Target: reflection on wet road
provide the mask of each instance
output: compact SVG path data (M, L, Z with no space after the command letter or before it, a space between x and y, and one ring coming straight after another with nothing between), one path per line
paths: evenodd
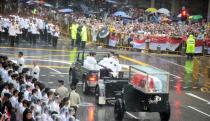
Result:
M124 54L123 55L135 60L135 62L121 58L121 63L129 65L132 64L137 64L145 63L164 70L170 73L170 95L171 113L171 117L170 121L210 121L210 106L208 103L210 100L210 96L208 93L204 93L200 91L200 87L196 88L192 88L193 76L192 72L193 68L193 64L192 61L187 61L185 57L158 57L150 55L136 53L132 53L128 55ZM46 49L36 49L4 48L0 48L0 54L4 54L8 55L11 59L15 59L18 52L23 51L25 55L27 65L32 65L32 60L37 60L41 66L40 80L50 87L55 88L57 87L57 80L61 79L65 80L65 85L69 88L69 81L68 73L71 62L73 57L71 52L76 50L72 50L66 51L65 50L58 51L58 49L52 49L48 50L46 46ZM82 104L80 106L78 112L78 118L82 121L114 121L113 106L104 106L100 107L95 105L95 99L93 95L83 95L81 89L81 85L79 85L77 90L81 95ZM141 119L146 119L152 121L160 121L159 115L156 113L131 113L132 115ZM123 121L136 121L132 117L126 114ZM202 86L203 80L199 80L199 84L201 84L197 86Z

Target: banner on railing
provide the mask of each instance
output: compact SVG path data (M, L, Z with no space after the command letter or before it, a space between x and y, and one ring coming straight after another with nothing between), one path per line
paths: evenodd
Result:
M160 48L160 50L165 51L165 50L176 51L178 47L187 40L187 37L176 38L168 37L153 36L149 36L145 37L144 36L140 38L142 39L134 38L133 41L129 44L131 44L133 48L138 49L146 49L146 40L149 40L149 49L152 50L158 50L156 49ZM200 54L198 53L203 53L204 47L205 46L206 46L208 50L208 54L210 54L210 38L208 38L204 40L196 40L196 42L195 53ZM110 36L109 41L109 46L114 47L116 47L118 43L118 37L116 36Z

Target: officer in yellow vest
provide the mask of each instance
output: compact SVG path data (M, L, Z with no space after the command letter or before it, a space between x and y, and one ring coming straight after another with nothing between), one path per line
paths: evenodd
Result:
M187 59L192 59L195 52L195 40L193 35L191 34L188 38L186 42L186 47L187 45L186 49Z
M88 38L87 35L88 37L87 28L85 24L83 24L82 29L80 34L81 38L81 43L82 41L81 45L81 49L85 49L85 46Z
M74 47L76 39L77 39L77 30L79 25L75 22L73 23L72 24L70 28L71 32L71 40L72 38L71 42L71 46Z

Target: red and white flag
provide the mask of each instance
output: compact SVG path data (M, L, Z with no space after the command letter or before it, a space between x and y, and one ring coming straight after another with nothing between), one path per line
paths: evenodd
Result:
M157 50L157 49L160 45L160 50L166 50L167 46L166 42L167 44L167 38L165 37L157 37L155 38L151 38L150 40L149 49L152 50Z
M133 48L138 49L145 49L146 46L145 41L146 40L134 40L133 43Z
M198 53L203 53L203 47L205 43L203 40L196 40L195 53L200 54Z
M108 45L111 47L116 47L116 46L118 43L117 37L113 36L110 36Z
M167 49L173 51L175 51L180 45L183 41L182 38L177 39L179 38L168 38L167 43Z
M210 38L206 39L205 40L208 52L209 55L210 53Z

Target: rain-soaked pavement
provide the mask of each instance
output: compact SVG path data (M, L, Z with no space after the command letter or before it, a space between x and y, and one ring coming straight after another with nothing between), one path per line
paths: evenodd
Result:
M176 56L166 56L162 57L138 52L134 52L122 54L121 51L121 55L134 59L135 61L126 60L121 58L120 61L121 63L129 65L136 64L135 62L137 61L142 63L145 63L150 65L164 70L170 73L170 96L171 112L171 116L170 121L210 121L210 104L208 104L210 101L210 94L199 91L203 84L202 78L198 81L196 83L197 88L192 85L195 81L193 78L192 69L193 71L193 62L186 60L186 57ZM65 80L66 86L69 87L68 76L68 72L70 65L70 61L72 56L70 56L71 50L67 41L64 45L60 41L57 49L40 42L36 45L32 46L29 44L21 44L14 48L8 47L8 44L1 44L0 50L0 54L8 55L10 59L15 60L16 56L19 51L23 51L25 56L27 66L31 66L33 60L36 60L39 64L41 68L40 80L47 85L52 88L57 88L57 80L61 79ZM81 89L81 85L78 86L78 91L80 94L82 103L78 111L78 118L82 121L114 121L113 106L104 106L100 107L94 104L95 100L94 95L83 95ZM141 120L156 121L160 121L159 115L156 113L131 113L133 116ZM131 116L125 115L124 121L136 121Z

